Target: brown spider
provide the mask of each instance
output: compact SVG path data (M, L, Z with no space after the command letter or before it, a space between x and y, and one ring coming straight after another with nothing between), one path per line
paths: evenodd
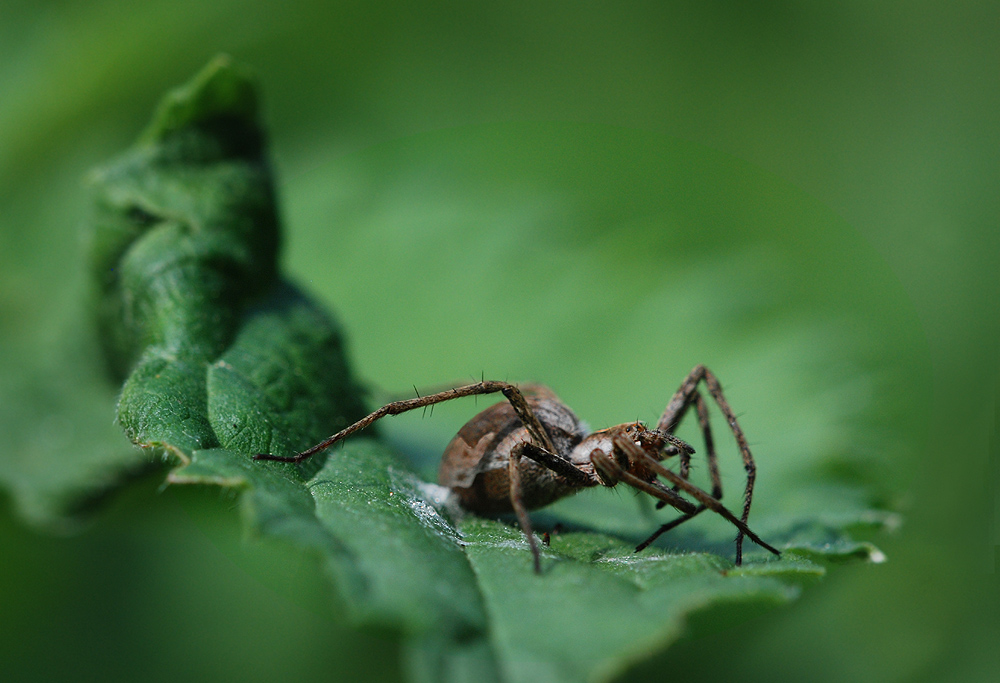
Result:
M514 512L530 545L536 573L541 571L540 556L527 510L539 508L584 488L600 485L611 487L623 482L658 499L658 509L670 504L683 515L663 525L635 549L641 551L663 533L710 508L737 527L735 564L741 565L744 535L777 556L780 552L759 538L746 524L751 504L756 468L745 437L715 375L701 364L692 370L667 405L655 429L649 429L640 422L627 423L590 433L576 416L548 387L527 384L523 389L503 381L484 381L416 398L392 402L310 448L294 456L256 455L253 459L299 463L387 415L394 415L461 397L501 392L508 400L485 409L463 426L445 449L439 472L439 483L452 489L463 507L476 514L489 515ZM698 386L702 381L726 418L741 452L747 476L742 515L739 519L720 503L722 488L706 404ZM694 404L705 442L712 493L707 492L688 482L692 447L672 434L690 406ZM660 461L675 454L679 459L678 474L664 467ZM695 504L680 495L680 490L695 499ZM668 487L659 481L659 476L674 486Z

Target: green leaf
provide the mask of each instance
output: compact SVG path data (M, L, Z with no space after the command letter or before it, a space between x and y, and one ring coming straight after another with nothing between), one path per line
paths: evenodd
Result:
M197 450L220 447L243 453L266 452L292 454L303 440L315 439L331 425L344 425L363 414L343 356L338 328L317 306L277 276L278 223L270 174L255 110L255 90L249 76L225 58L217 58L187 85L168 94L140 142L119 160L94 174L97 206L87 240L96 311L109 366L125 378L118 405L118 420L133 443L164 449L183 463ZM322 465L322 458L302 467L307 475Z
M279 225L252 80L242 69L221 58L166 100L136 146L93 176L96 210L88 228L86 265L100 352L77 316L38 348L39 367L5 367L0 387L4 433L10 435L0 474L25 514L42 523L71 527L102 496L154 465L150 452L168 458L170 485L207 485L237 492L246 529L315 553L356 622L402 633L410 674L415 680L604 681L683 637L729 624L794 598L836 561L884 558L862 535L898 523L876 484L886 468L872 454L902 452L914 350L904 342L914 328L869 253L844 243L843 226L769 178L748 177L744 166L688 145L627 131L530 124L431 134L364 151L319 172L320 186L301 204L340 229L316 230L295 261L317 276L316 287L352 293L340 305L365 343L358 348L366 367L388 367L398 387L461 376L449 361L473 354L528 378L547 380L599 427L661 409L688 367L703 360L719 373L757 453L759 471L750 526L786 552L777 560L748 543L746 565L733 567L733 528L708 514L677 529L639 555L632 548L669 515L629 492L587 491L534 515L539 529L553 532L540 576L533 574L525 540L511 520L483 520L457 511L444 489L425 482L435 450L474 409L442 405L435 420L387 430L409 460L367 433L299 467L251 461L253 453L293 454L365 413L358 386L348 370L340 328L318 305L278 274ZM743 482L738 458L716 415L727 499L733 506ZM431 272L441 310L422 307L410 263ZM346 168L354 183L352 196L325 190ZM455 328L449 318L482 309L489 314ZM12 334L9 350L38 343ZM416 365L409 349L434 349ZM119 392L98 368L99 352ZM680 436L700 444L691 423ZM457 244L468 258L457 263L450 254Z
M691 613L719 603L780 605L798 595L796 587L781 580L783 574L802 567L810 573L823 571L814 565L786 560L767 564L764 572L755 575L756 565L734 571L730 563L716 556L704 554L670 555L658 551L636 556L633 545L595 533L574 533L558 538L545 559L551 568L544 580L546 590L538 590L539 579L524 563L523 541L515 528L499 530L485 521L469 519L462 527L468 545L467 552L474 568L490 614L494 641L508 680L525 681L535 680L558 681L606 680L632 662L644 658L678 638L684 631L685 618Z

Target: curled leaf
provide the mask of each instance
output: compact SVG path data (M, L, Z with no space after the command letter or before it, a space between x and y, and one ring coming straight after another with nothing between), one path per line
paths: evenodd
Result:
M96 206L87 239L95 312L109 369L124 381L118 407L118 420L133 443L162 448L186 463L195 450L222 448L245 454L263 451L290 454L337 424L344 424L362 411L357 389L349 376L338 328L315 304L278 276L279 228L272 178L256 109L256 88L246 70L220 56L187 84L167 95L140 141L120 158L93 174ZM322 459L304 466L307 474L322 465Z

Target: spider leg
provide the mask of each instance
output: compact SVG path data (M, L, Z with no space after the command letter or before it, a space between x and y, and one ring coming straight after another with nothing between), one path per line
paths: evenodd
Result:
M706 448L706 455L709 473L712 484L712 496L720 501L723 495L721 479L708 412L707 405L700 391L695 390L693 400ZM694 517L707 508L700 506L695 512L687 514L662 525L645 540L637 546L635 552L639 552L647 547L663 534ZM679 475L685 479L689 479L691 453L681 448L679 455L680 462ZM672 416L671 425L677 425L683 417L683 410L679 416ZM656 509L662 509L666 504L661 501L656 504ZM661 418L661 424L665 421Z
M537 418L530 409L523 395L514 384L498 381L484 381L423 396L392 402L383 406L360 420L304 451L292 456L278 456L270 454L256 454L253 459L297 463L301 462L352 434L366 428L387 415L396 415L413 410L422 408L446 401L467 396L495 393L503 393L528 431L533 441L552 454L556 450L548 435Z
M658 423L657 428L670 433L674 431L692 403L695 404L706 445L708 464L713 486L713 497L717 500L722 498L722 490L714 444L708 422L707 407L697 388L703 380L709 393L718 405L734 435L743 460L747 478L743 499L743 508L740 520L745 528L749 514L756 474L756 467L745 436L737 420L722 391L721 385L713 373L703 365L699 364L692 370L672 397ZM737 564L741 563L744 532L741 528L736 537L736 552Z
M595 486L601 483L590 475L579 469L570 461L564 457L555 453L547 451L531 442L520 442L523 448L520 454L551 470L565 479L574 486L579 488Z
M615 447L624 452L632 463L637 463L663 477L697 500L702 506L715 512L730 521L740 531L740 539L745 535L762 547L777 555L782 553L765 542L747 526L744 521L736 517L716 499L698 487L666 468L659 462L648 455L630 439L619 435L613 441ZM678 507L682 512L689 513L693 516L698 512L697 507L688 502L689 510ZM737 566L742 563L741 545L737 547L738 553L736 559ZM627 479L623 479L627 483L632 483Z
M599 483L574 466L567 460L555 454L545 451L531 442L520 442L511 449L508 464L508 474L510 485L510 500L520 526L528 541L532 556L535 573L541 573L540 552L534 534L529 514L522 498L520 462L522 457L527 457L579 486L593 486Z
M693 400L700 427L706 447L706 455L709 473L712 483L712 495L717 499L722 499L722 487L714 441L709 420L708 409L703 397L699 391L695 390ZM679 475L685 479L689 479L691 457L692 451L685 449L679 449ZM670 423L673 430L683 417L689 404L682 404L684 409ZM657 509L661 509L665 505L662 501L657 504ZM664 431L663 433L672 435L673 431ZM660 425L664 424L665 419L661 418ZM657 426L662 432L664 428Z
M520 526L527 539L532 555L535 574L541 574L541 567L540 552L534 535L530 517L524 504L521 494L520 460L528 442L521 442L514 446L510 453L508 464L508 474L510 485L510 499Z
M532 523L522 497L520 462L522 457L527 457L565 478L577 486L593 486L599 483L561 456L547 451L530 442L520 442L511 449L508 464L508 474L510 485L510 500L520 526L528 541L532 556L535 573L541 574L540 552L534 535Z
M634 552L638 553L645 549L661 535L674 528L682 523L687 521L699 514L707 508L703 505L698 505L694 511L685 514L669 522L662 525L644 541L637 545ZM657 508L662 508L665 504L662 500L657 504Z
M621 482L625 483L656 498L661 501L672 506L686 514L695 513L696 506L688 501L672 490L661 485L654 481L647 481L636 476L622 467L613 459L599 449L595 449L590 455L591 461L605 484L612 487Z
M668 433L673 434L692 403L696 406L696 413L705 444L710 477L712 482L712 496L720 500L722 496L722 487L713 437L709 419L707 405L696 383L691 388L686 380L668 405L658 424L657 428ZM690 454L683 451L680 454L680 474L683 478L688 479L690 463Z
M588 487L598 485L598 481L576 467L570 461L559 455L545 450L531 442L520 442L511 449L508 464L508 476L510 484L510 500L520 526L528 541L532 554L535 573L541 573L540 552L534 534L529 514L522 498L520 462L522 457L526 457L551 470L561 477L567 480L575 487Z

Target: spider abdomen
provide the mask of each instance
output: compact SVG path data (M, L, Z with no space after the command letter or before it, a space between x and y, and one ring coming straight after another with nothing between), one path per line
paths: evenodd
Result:
M489 515L513 512L510 494L509 460L511 451L519 442L531 442L531 437L509 402L502 402L485 409L463 426L444 450L439 471L439 483L455 491L463 507L477 514ZM562 403L550 389L540 385L530 385L522 388L529 406L550 437L559 455L568 455L587 434L587 428L566 405ZM519 464L521 475L521 494L526 508L533 509L543 507L580 489L551 470L523 457Z

